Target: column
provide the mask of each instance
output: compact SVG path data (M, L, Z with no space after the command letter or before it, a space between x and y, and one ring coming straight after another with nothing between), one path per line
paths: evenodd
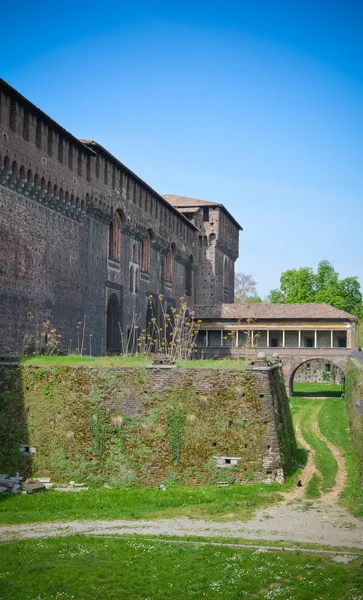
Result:
M301 348L301 330L298 330L298 347Z
M220 343L221 347L223 347L223 332L224 334L223 330L221 330Z
M254 345L254 332L252 329L251 334L251 347L255 346Z
M317 348L317 330L314 330L314 348Z
M239 341L239 337L238 336L239 331L240 330L236 329L235 342L235 347L238 348Z
M331 330L330 334L331 332L331 348L333 348L333 340L334 342L333 335L333 330Z
M206 339L205 337L206 347L210 346L209 345L209 330L206 330Z
M282 347L285 347L285 330L282 330Z
M269 347L269 330L267 330L267 347Z

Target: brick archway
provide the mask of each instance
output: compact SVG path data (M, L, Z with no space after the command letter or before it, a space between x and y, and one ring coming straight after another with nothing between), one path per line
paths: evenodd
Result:
M350 349L336 349L320 351L313 349L307 354L306 352L286 354L284 355L280 354L280 358L282 363L282 368L287 394L292 397L293 391L293 384L294 376L299 367L305 363L318 359L323 360L336 366L344 373L345 373L347 361L351 353Z

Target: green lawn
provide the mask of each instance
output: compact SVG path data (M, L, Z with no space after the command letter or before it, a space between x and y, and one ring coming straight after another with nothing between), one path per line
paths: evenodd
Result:
M293 382L293 390L294 396L305 397L313 396L316 397L340 397L344 390L344 386L340 384L320 383L303 383Z
M227 488L170 485L165 492L154 488L130 489L115 488L110 490L99 488L77 493L50 491L35 495L20 495L0 494L0 524L13 524L76 519L148 519L184 516L214 520L223 520L226 514L233 514L233 518L245 520L251 517L255 510L275 503L279 497L279 492L289 489L296 480L296 475L292 475L287 483L282 486L278 484L264 484L232 485Z
M363 582L362 558L356 559L347 564L338 564L329 556L308 555L299 553L267 552L263 550L239 550L220 546L177 544L144 540L140 538L126 539L111 537L73 537L11 542L2 545L0 555L0 599L30 600L49 600L55 598L85 600L119 600L135 598L139 600L188 599L214 599L235 600L243 598L298 600L328 599L335 600L357 600L362 598Z
M33 366L88 366L121 367L136 367L143 368L152 364L152 358L145 357L141 355L123 356L112 356L92 357L75 355L57 356L46 356L41 355L37 356L21 357L21 364ZM223 359L219 360L207 359L194 359L192 360L186 360L176 361L177 366L183 368L243 369L246 362L242 359Z

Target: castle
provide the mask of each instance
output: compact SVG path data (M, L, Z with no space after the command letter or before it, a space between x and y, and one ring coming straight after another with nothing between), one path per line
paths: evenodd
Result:
M62 334L63 345L75 338L76 325L87 316L87 334L92 333L94 355L120 351L120 329L127 333L138 314L138 326L145 327L152 314L158 318L160 293L165 311L179 306L180 298L184 297L190 310L194 305L209 306L234 302L234 265L237 258L240 226L222 204L171 195L162 196L99 144L91 140L77 139L4 81L0 79L0 342L3 353L9 338L9 328L14 329L31 314L47 320Z

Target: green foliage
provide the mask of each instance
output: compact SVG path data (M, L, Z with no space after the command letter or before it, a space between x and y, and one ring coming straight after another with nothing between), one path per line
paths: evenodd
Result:
M100 455L104 454L105 448L107 426L105 411L100 408L96 406L90 409L89 416L89 423L91 434L93 439L97 454Z
M357 277L349 277L340 280L339 275L329 261L324 260L320 262L316 273L309 267L301 267L298 269L291 269L282 273L280 280L280 289L271 291L269 297L271 303L279 303L283 298L286 303L326 303L357 316L363 316L362 301L362 296L359 283Z
M320 495L321 479L315 472L312 477L308 483L306 488L305 495L307 499L316 499L320 498L321 494Z
M180 398L177 393L172 393L171 400L173 404L173 408L169 412L167 416L170 444L173 460L179 460L181 455L181 450L183 439L183 431L185 415L185 411L181 403Z

